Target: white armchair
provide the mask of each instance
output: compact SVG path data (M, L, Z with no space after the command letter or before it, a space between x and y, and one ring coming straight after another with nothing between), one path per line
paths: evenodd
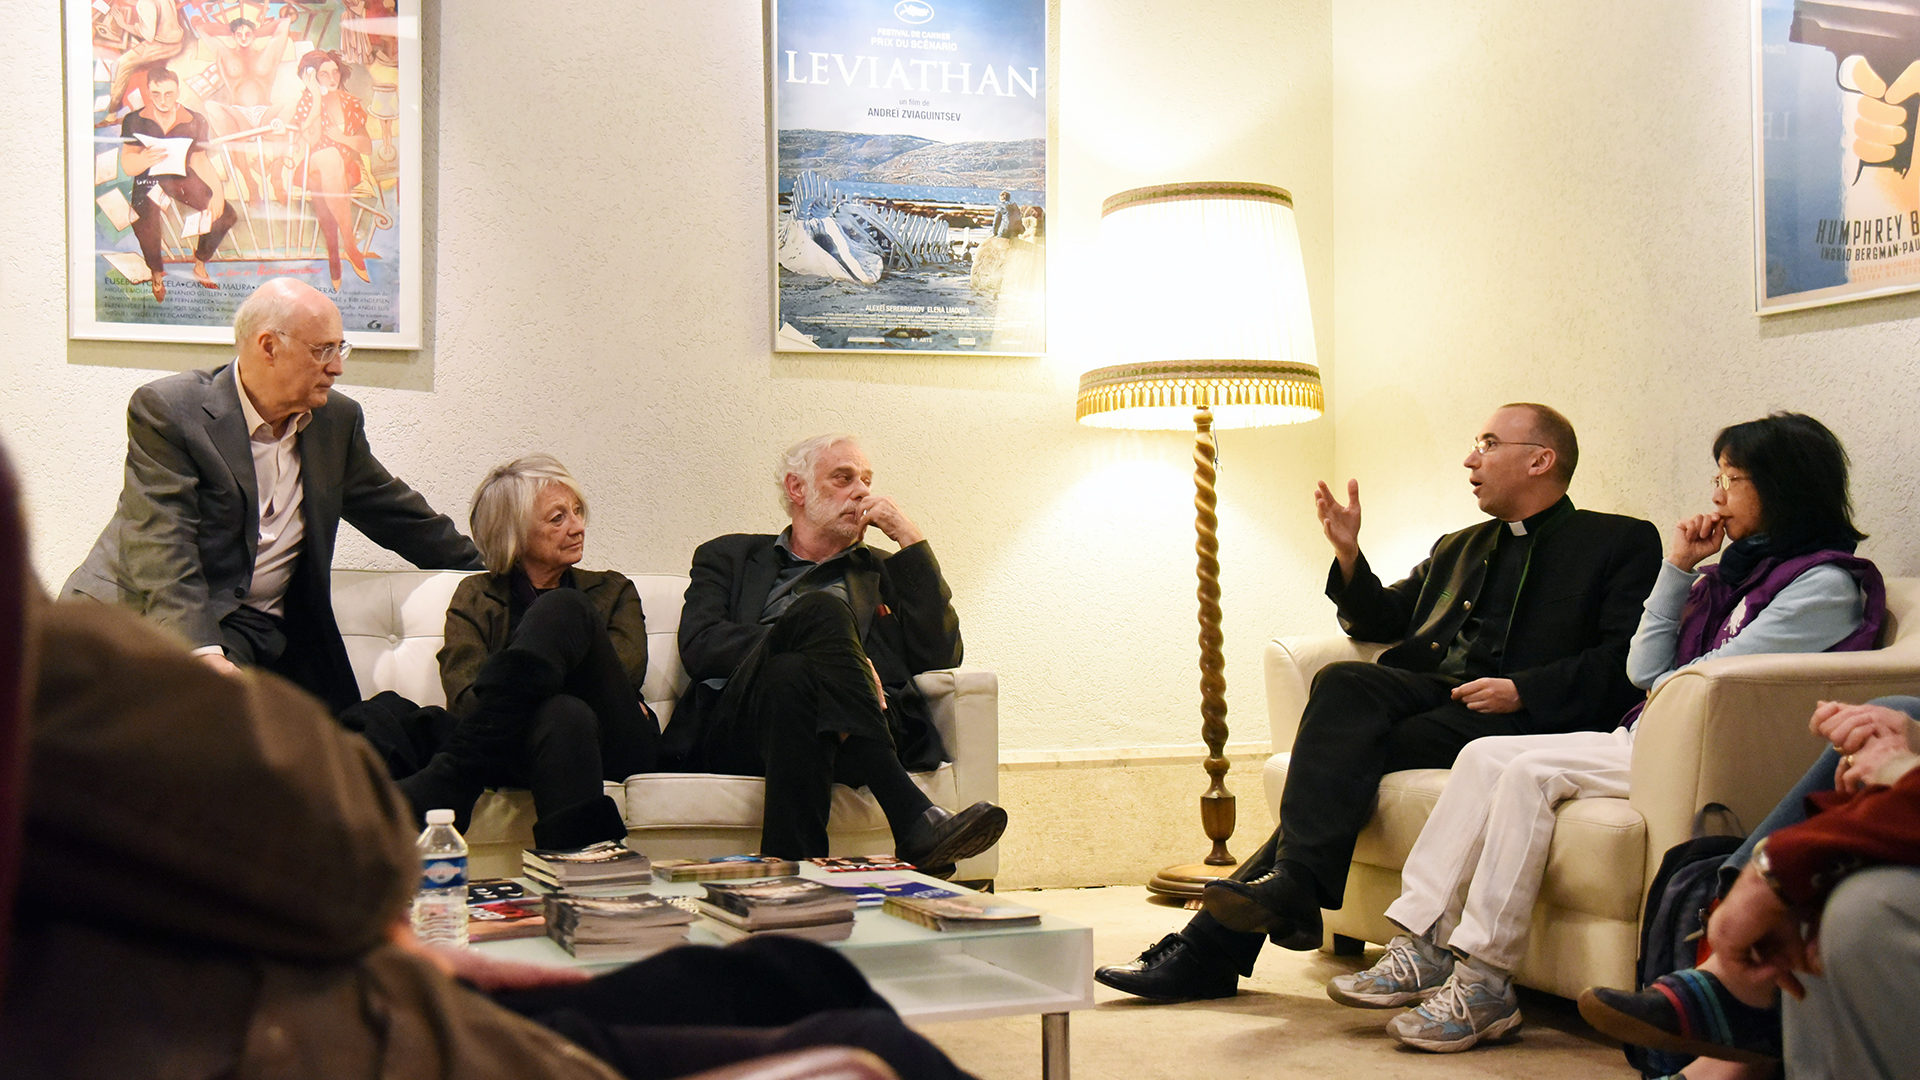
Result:
M390 689L424 706L446 703L435 657L443 641L445 611L464 572L337 570L332 574L333 606L363 697ZM643 773L606 785L626 818L632 845L655 859L756 851L764 805L764 779L705 773ZM997 676L989 670L962 668L927 672L916 679L953 761L913 778L935 803L956 810L981 799L997 801ZM665 726L688 679L679 659L677 627L688 578L680 574L632 574L647 619L649 666L642 693ZM533 802L526 791L491 791L479 800L467 836L474 876L517 874L521 849L532 846ZM833 854L869 854L893 850L886 819L869 793L836 786L828 826ZM997 872L998 848L958 863L956 879L991 880Z
M1732 657L1692 666L1662 684L1643 714L1635 742L1629 798L1576 799L1561 806L1518 980L1525 985L1571 998L1590 985L1633 987L1642 907L1663 853L1689 836L1695 811L1711 801L1728 805L1749 828L1758 823L1809 766L1825 745L1806 726L1818 700L1862 701L1887 694L1920 692L1920 578L1887 580L1888 619L1881 650L1861 653ZM1447 769L1397 771L1383 778L1374 815L1358 839L1341 910L1325 913L1330 947L1342 938L1383 943L1397 932L1382 912L1400 894L1400 870L1448 775ZM1314 674L1336 660L1374 660L1385 647L1340 637L1275 638L1264 653L1274 754L1262 771L1271 816L1277 821L1292 743Z

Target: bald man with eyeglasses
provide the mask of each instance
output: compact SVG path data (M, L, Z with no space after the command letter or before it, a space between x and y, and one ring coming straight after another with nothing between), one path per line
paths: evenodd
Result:
M423 568L481 569L479 553L454 524L373 458L359 404L331 389L353 347L342 339L340 313L328 297L295 278L278 278L261 285L235 312L236 361L210 370L183 372L140 387L130 400L125 481L115 515L62 592L123 604L181 636L205 662L223 672L254 665L281 674L319 697L337 712L361 697L330 606L330 571L337 527L343 518L371 540Z
M1429 557L1395 585L1382 584L1361 553L1359 485L1350 480L1344 504L1324 482L1315 493L1316 512L1335 555L1326 586L1343 630L1361 641L1392 643L1377 661L1330 664L1315 677L1292 749L1277 830L1232 876L1206 885L1199 915L1132 961L1097 969L1096 980L1127 993L1158 1000L1230 997L1268 940L1294 951L1316 949L1324 936L1321 910L1341 907L1356 838L1372 814L1382 775L1403 769L1448 768L1464 745L1478 737L1610 729L1640 695L1625 676L1625 656L1662 558L1659 532L1647 520L1577 509L1566 496L1579 452L1573 428L1561 413L1544 405L1514 402L1494 411L1463 462L1478 507L1489 519L1436 540Z

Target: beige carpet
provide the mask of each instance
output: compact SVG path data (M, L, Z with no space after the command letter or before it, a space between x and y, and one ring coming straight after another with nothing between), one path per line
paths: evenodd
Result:
M1323 992L1326 979L1372 962L1377 951L1358 962L1324 953L1291 953L1268 946L1236 998L1193 1003L1153 1005L1095 984L1096 1008L1071 1013L1071 1073L1075 1080L1286 1080L1309 1077L1356 1077L1372 1080L1457 1080L1482 1077L1533 1080L1628 1080L1634 1076L1615 1045L1584 1025L1570 1001L1523 990L1520 999L1525 1023L1512 1041L1447 1056L1402 1049L1383 1029L1393 1012L1351 1009L1332 1002ZM1096 963L1125 961L1186 921L1189 912L1148 903L1143 887L1015 892L1008 896L1093 927ZM968 1070L985 1080L1040 1078L1040 1025L1037 1016L923 1025L920 1029Z

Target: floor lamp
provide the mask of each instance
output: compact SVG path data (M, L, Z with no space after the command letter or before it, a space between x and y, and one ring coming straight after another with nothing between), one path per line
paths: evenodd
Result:
M1292 198L1285 189L1249 183L1197 182L1137 188L1112 196L1104 203L1099 245L1113 316L1112 353L1119 362L1082 375L1076 417L1086 425L1117 428L1197 431L1194 453L1202 737L1209 752L1203 766L1211 782L1200 798L1202 827L1213 846L1202 862L1168 866L1147 887L1161 896L1194 899L1207 882L1230 873L1235 861L1225 846L1235 827L1235 797L1225 788L1227 724L1222 643L1215 483L1218 448L1214 430L1307 422L1322 414L1322 392Z

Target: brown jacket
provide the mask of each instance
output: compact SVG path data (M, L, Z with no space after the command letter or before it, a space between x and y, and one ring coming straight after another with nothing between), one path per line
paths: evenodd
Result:
M511 575L488 573L470 576L459 584L447 610L444 643L437 655L449 712L457 716L471 712L474 706L472 687L486 659L507 646ZM574 587L586 595L603 618L616 654L627 673L636 697L640 697L648 662L645 616L634 584L623 574L613 571L590 571L571 568Z
M418 956L386 943L388 931L403 916L417 873L405 803L366 744L340 730L313 699L271 675L222 676L189 657L176 641L116 607L82 601L40 606L38 680L31 708L26 844L13 969L0 1023L0 1062L35 1077L520 1078L535 1076L608 1080L616 1074L582 1050L458 985Z

